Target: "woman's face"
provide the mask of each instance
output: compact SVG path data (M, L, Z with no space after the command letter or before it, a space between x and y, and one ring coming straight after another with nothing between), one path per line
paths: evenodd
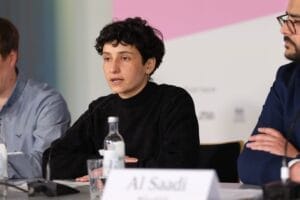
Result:
M103 52L102 56L103 60L103 67L106 79L112 91L118 94L123 99L129 98L139 93L146 85L149 79L149 75L153 70L155 66L155 59L148 59L143 65L141 54L135 46L120 43L116 45L112 42L110 43L106 43L103 48Z

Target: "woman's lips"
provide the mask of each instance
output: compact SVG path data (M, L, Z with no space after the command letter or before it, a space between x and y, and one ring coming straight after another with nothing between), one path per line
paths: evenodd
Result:
M112 84L120 84L123 80L124 79L118 78L111 78L110 81Z

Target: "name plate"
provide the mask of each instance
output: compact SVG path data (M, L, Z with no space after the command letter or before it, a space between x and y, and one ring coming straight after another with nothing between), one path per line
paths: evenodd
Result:
M110 173L105 186L102 198L102 200L120 200L124 199L137 200L181 200L186 199L191 200L212 199L216 200L220 199L219 184L216 174L214 170L195 170L173 169L113 169Z

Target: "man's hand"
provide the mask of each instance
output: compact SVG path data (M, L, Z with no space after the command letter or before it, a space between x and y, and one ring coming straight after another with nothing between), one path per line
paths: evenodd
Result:
M299 161L295 163L290 167L290 179L293 181L300 183L300 161Z
M254 135L250 136L249 141L250 142L246 144L246 147L252 149L252 150L256 150L268 152L275 155L284 156L285 154L285 144L286 140L279 131L276 130L272 128L258 128L259 134ZM286 156L289 157L294 158L298 155L298 151L292 144L288 142L287 151Z

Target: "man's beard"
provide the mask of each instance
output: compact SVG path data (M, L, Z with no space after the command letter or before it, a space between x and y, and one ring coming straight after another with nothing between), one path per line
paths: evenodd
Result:
M296 43L291 40L288 36L284 36L284 41L289 43L294 47L295 51L293 54L285 54L285 57L290 60L298 62L300 62L300 50L298 46L297 47Z

